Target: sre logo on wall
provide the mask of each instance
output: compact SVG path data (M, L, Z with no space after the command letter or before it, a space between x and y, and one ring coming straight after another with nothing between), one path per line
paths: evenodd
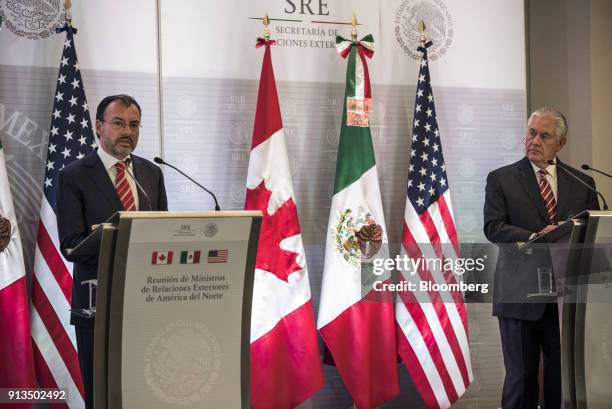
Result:
M315 1L311 0L286 0L286 6L284 10L287 14L311 15L328 16L329 14L328 5L322 0Z
M327 0L284 0L284 6L283 11L286 16L292 18L284 20L280 20L273 27L276 44L281 47L300 48L331 49L336 49L335 39L338 34L337 23L329 21L317 20L317 17L323 17L330 16L330 12Z

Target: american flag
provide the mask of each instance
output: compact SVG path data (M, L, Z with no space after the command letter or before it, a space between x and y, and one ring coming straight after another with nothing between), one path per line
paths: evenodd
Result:
M226 263L228 260L228 250L224 249L225 250L210 250L208 253L207 262L210 263Z
M473 378L468 340L466 309L461 292L448 291L400 292L396 305L396 316L398 351L427 408L449 408L466 390ZM402 243L402 253L414 259L431 259L438 260L455 259L460 256L448 181L430 79L427 52L429 43L419 49L422 53L416 93L405 214ZM457 283L452 271L438 269L431 263L431 269L421 268L413 275L400 271L400 278L418 285L420 281L440 283Z
M35 359L38 380L43 388L67 388L67 408L84 408L84 393L78 358L74 328L70 324L70 309L73 282L72 265L63 258L59 250L58 232L56 212L57 175L64 166L75 160L83 157L96 146L88 107L73 38L75 29L68 25L64 28L66 34L55 93L43 189L44 195L41 206L32 288L32 297L31 320Z

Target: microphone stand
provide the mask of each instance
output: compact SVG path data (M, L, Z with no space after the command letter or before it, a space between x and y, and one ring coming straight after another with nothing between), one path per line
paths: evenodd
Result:
M168 166L175 170L181 174L199 187L211 195L215 203L215 211L220 211L220 207L216 198L215 194L196 181L185 173L176 167L166 162L162 159L158 157L155 157L154 160L155 163Z
M596 193L602 199L603 205L603 210L607 211L608 209L609 211L608 206L605 199L602 194L581 179L577 176L567 169L566 169L564 165L559 162L556 162L556 164L553 160L549 160L546 162L550 165L554 165L558 168L562 170L567 174L585 186L590 190Z

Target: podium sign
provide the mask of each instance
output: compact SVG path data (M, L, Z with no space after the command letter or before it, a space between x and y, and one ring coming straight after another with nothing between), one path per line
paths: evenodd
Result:
M116 230L109 234L115 241L114 258L108 280L99 279L105 272L99 271L98 311L96 326L96 343L95 394L96 408L182 408L248 408L250 315L256 252L261 217L259 212L122 212ZM104 235L100 249L104 250Z

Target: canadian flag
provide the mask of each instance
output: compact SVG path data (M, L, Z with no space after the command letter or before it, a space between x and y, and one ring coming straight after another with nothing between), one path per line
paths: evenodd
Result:
M172 260L173 252L171 251L165 251L163 252L153 252L152 257L152 264L155 265L172 264Z
M259 39L257 44L266 45L260 81L247 181L245 210L260 210L263 214L256 265L251 318L250 389L251 406L255 409L269 408L274 409L293 408L314 394L323 384L323 379L307 269L293 189L278 98L271 59L270 42Z

